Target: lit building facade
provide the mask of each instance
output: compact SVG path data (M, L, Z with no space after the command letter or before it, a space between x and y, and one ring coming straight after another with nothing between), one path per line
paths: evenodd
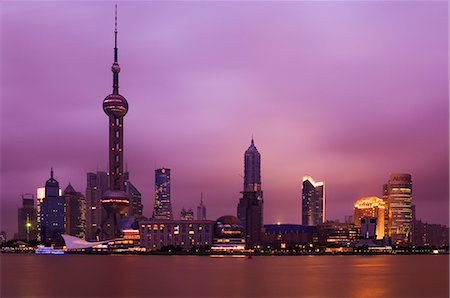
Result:
M69 184L64 191L63 195L65 202L65 226L66 226L65 230L67 234L75 236L79 238L86 239L86 199L80 192L76 192L70 183Z
M183 220L190 220L190 221L194 220L194 213L192 209L185 210L187 209L183 208L182 209L180 213L180 219Z
M252 248L261 244L261 238L263 230L263 193L261 185L261 156L254 143L253 137L250 145L244 154L244 189L242 192L242 197L239 201L237 208L237 218L241 221L244 228L245 241L248 248Z
M237 217L229 215L225 215L217 219L214 225L214 236L213 245L210 249L214 252L241 252L245 250L246 243L245 239L244 228L243 224Z
M326 218L325 215L325 187L324 182L315 182L311 176L303 176L302 193L302 225L316 226L324 222Z
M356 227L361 228L361 218L366 217L372 217L376 218L376 239L382 239L385 235L385 223L386 205L384 201L380 198L376 197L366 197L362 198L354 203L354 223Z
M269 246L272 248L280 249L285 248L290 249L296 246L301 245L311 244L317 241L317 232L315 226L311 226L291 224L272 224L268 225L264 225L264 231L263 242L264 246Z
M155 169L155 201L153 213L153 219L165 219L172 220L173 218L171 203L171 178L170 173L171 173L170 169L165 168Z
M100 227L103 219L106 215L101 202L102 195L108 190L108 176L106 172L99 172L93 173L89 172L87 175L86 198L86 240L99 240L100 232Z
M412 239L413 223L412 196L412 180L410 174L399 173L401 174L391 174L388 182L384 187L384 199L386 200L388 211L388 236L390 236L393 244L400 245L406 245L411 244Z
M113 73L113 92L107 96L103 101L103 109L109 120L109 145L108 149L109 159L109 189L102 195L101 203L107 216L102 220L100 234L100 239L110 239L120 237L121 232L118 230L117 226L120 221L127 213L129 209L129 197L125 191L124 176L124 117L128 111L128 103L124 96L119 94L119 74L121 69L118 62L117 32L117 5L116 8L116 21L114 33L115 37L114 60L111 69Z
M194 246L198 247L201 246L212 245L213 239L213 233L214 221L202 220L203 221L193 220L177 220L155 219L151 219L147 221L140 221L139 226L141 246L149 250L159 250L162 248L170 246L176 247L180 247L184 250L189 250Z
M317 231L318 243L326 246L331 247L348 246L359 238L358 229L353 224L345 223L341 223L332 221L328 221L317 226Z
M42 202L41 208L40 221L41 226L40 229L40 239L45 245L58 244L62 244L63 240L61 236L65 231L65 205L64 198L60 194L59 182L53 178L53 170L52 168L50 179L45 182L45 196Z
M22 207L18 209L18 239L21 240L30 241L37 240L37 211L34 205L34 199L33 195L29 194L25 194L21 196L22 200Z

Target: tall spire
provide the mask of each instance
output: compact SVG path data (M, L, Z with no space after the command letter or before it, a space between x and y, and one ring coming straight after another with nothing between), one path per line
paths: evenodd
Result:
M117 32L118 34L117 25L117 4L115 4L115 31L114 29L115 36L115 40L114 57L114 62L118 62L118 55L117 50L118 52L117 43Z
M120 67L118 61L118 57L117 38L117 32L118 34L117 25L117 3L115 6L115 28L114 32L115 38L114 57L114 62L112 66L113 78L113 94L119 94L118 90L119 86L119 77Z
M51 167L51 173L50 171L51 177L52 180L53 178L53 167Z

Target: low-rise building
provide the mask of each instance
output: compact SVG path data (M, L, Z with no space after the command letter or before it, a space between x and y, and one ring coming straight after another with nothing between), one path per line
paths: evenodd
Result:
M201 246L212 245L215 221L203 220L177 220L155 219L149 219L149 220L139 222L139 226L141 247L144 247L149 250L160 250L161 248L169 246L180 247L184 250L188 250L195 246Z

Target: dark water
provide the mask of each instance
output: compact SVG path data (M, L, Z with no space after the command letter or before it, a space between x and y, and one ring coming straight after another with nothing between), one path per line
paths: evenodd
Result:
M449 255L323 256L301 256L234 258L216 258L204 256L149 256L73 255L53 256L18 254L1 254L0 258L1 266L1 297L17 296L26 297L111 297L115 296L132 297L271 297L449 297Z

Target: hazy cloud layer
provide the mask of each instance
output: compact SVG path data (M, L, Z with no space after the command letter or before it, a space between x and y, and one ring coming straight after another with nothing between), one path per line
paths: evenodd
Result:
M225 214L234 214L242 186L243 155L253 133L262 158L263 189L265 193L265 222L301 223L300 199L301 177L308 173L318 180L325 180L327 188L327 218L332 219L352 214L352 203L361 196L378 195L391 172L409 172L414 178L414 202L417 206L417 216L430 222L447 223L449 194L448 117L448 2L348 2L119 2L119 59L121 64L120 91L128 100L130 108L125 120L125 155L133 183L143 192L144 213L150 216L153 203L154 167L172 167L174 209L195 207L203 190L209 218L213 219ZM110 67L113 56L113 4L102 2L3 2L1 6L1 163L1 229L7 229L10 236L17 228L16 217L20 193L33 192L45 183L52 165L62 188L70 181L78 191L85 192L87 171L107 170L107 118L101 107L102 99L111 92L112 78Z

